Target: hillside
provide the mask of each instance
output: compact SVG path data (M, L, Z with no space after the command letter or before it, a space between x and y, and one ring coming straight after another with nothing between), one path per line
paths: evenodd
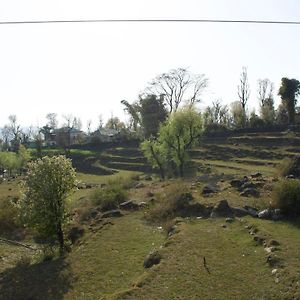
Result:
M296 220L265 220L249 216L237 216L226 220L227 216L210 218L199 210L204 205L209 211L222 200L226 199L230 208L241 208L246 205L259 209L265 208L272 199L272 188L278 174L278 167L284 158L299 155L300 133L258 133L246 135L237 135L229 138L207 139L190 153L195 165L195 173L183 181L193 198L191 206L194 210L181 211L172 224L168 225L159 222L149 222L148 216L152 206L159 202L167 191L180 185L177 180L160 181L154 176L146 176L151 170L136 145L126 145L99 150L95 149L83 150L74 149L70 152L82 186L73 194L71 208L82 218L76 219L75 225L83 229L84 233L71 248L64 258L41 262L39 252L20 246L0 242L0 299L189 299L300 299L300 263L299 259L300 239L300 222ZM94 190L110 183L113 178L130 178L131 186L128 198L138 205L139 209L121 209L121 217L107 217L87 204ZM232 179L242 180L245 175L260 193L255 196L243 197L238 189L231 184ZM18 179L0 184L0 202L9 197L18 197ZM156 249L162 257L160 263L147 269L143 267L145 256ZM21 243L40 249L41 245L34 242L28 234L25 240L19 239ZM212 188L212 192L207 195L203 194L204 187ZM254 173L261 173L260 178L250 175ZM171 230L166 229L172 225Z

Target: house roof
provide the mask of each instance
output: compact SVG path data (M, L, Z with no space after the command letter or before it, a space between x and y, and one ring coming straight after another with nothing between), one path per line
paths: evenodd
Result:
M115 129L103 128L101 128L92 133L92 135L98 135L107 136L111 137L116 135L119 134L119 131Z

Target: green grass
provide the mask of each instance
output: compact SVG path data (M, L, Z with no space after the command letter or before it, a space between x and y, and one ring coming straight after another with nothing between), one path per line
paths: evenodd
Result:
M181 233L172 237L172 242L163 251L164 260L158 266L148 271L146 276L138 283L139 287L119 296L119 299L240 299L282 299L280 287L276 285L270 269L266 263L266 254L261 246L257 246L250 236L238 222L233 223L225 229L220 226L225 220L200 220L181 225ZM203 266L203 256L205 256L209 273Z

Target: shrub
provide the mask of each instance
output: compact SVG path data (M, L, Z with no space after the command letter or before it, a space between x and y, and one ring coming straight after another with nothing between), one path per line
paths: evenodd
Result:
M157 203L146 212L146 218L151 221L156 222L165 222L172 219L180 214L180 212L184 210L192 199L192 195L188 191L187 187L183 184L179 182L176 182L166 188L165 193L160 196Z
M274 206L274 208L278 208L281 209L282 213L288 215L292 215L296 216L296 215L300 216L300 180L288 179L284 179L286 180L279 181L275 186L273 193L273 195L274 193L272 206Z
M278 172L279 170L279 175L284 177L288 175L293 175L297 177L300 176L300 158L298 157L294 157L296 158L285 158L279 166Z
M4 234L9 232L20 227L19 217L18 216L19 212L18 208L9 197L4 199L1 199L0 204L0 234Z
M91 199L93 204L99 206L102 211L103 209L103 211L117 208L119 204L127 200L128 195L127 190L130 186L130 179L126 180L119 178L116 179L108 182L108 183L105 187L96 189L93 193L92 192Z

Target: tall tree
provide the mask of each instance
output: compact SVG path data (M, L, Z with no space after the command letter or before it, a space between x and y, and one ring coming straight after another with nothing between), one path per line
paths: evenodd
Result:
M199 140L203 132L202 119L201 115L192 108L188 107L181 109L171 115L167 121L160 128L157 140L154 143L151 139L147 142L143 142L142 149L149 161L155 167L159 167L162 178L164 176L163 167L164 162L174 163L178 169L178 173L182 178L184 175L184 167L189 159L188 152Z
M245 127L246 123L246 106L250 96L250 89L248 81L247 69L248 68L244 67L242 68L242 72L240 76L240 82L238 86L238 95L240 104L241 104L243 116L242 114L242 126Z
M282 100L282 104L286 107L288 114L288 120L290 124L294 124L295 120L295 107L297 103L297 96L299 95L300 91L300 84L299 80L286 78L285 77L281 79L281 85L279 89L278 96L279 94Z
M63 226L66 222L68 218L68 214L66 212L66 200L76 185L76 173L72 166L71 160L67 159L63 156L51 157L46 157L42 158L29 164L28 171L24 184L24 196L20 199L19 203L24 220L27 225L36 229L40 233L46 236L55 236L59 242L60 252L62 255L64 248L64 241Z
M156 136L158 132L160 124L164 122L166 120L167 116L167 112L164 105L162 97L159 98L155 95L148 95L145 97L140 97L140 108L141 122L145 138L149 138L152 134L152 136Z
M262 120L267 124L273 124L275 119L274 98L273 94L274 86L274 85L270 80L266 78L267 79L259 79L258 82L258 98L260 106L260 115Z
M168 108L169 113L176 112L178 108L181 103L185 103L191 107L196 103L200 102L200 97L203 90L207 87L208 81L204 74L194 74L190 73L187 69L183 68L179 68L177 69L171 69L168 73L164 73L160 74L150 82L150 86L146 89L146 93L154 94L158 96L162 95L166 105Z
M47 125L52 129L56 129L58 125L57 114L55 113L48 113L46 116L47 121Z
M139 126L141 122L140 117L140 107L138 103L136 102L135 102L132 104L131 104L126 100L122 100L121 103L125 106L124 110L130 117L130 125L129 125L136 133L138 126L138 124Z

